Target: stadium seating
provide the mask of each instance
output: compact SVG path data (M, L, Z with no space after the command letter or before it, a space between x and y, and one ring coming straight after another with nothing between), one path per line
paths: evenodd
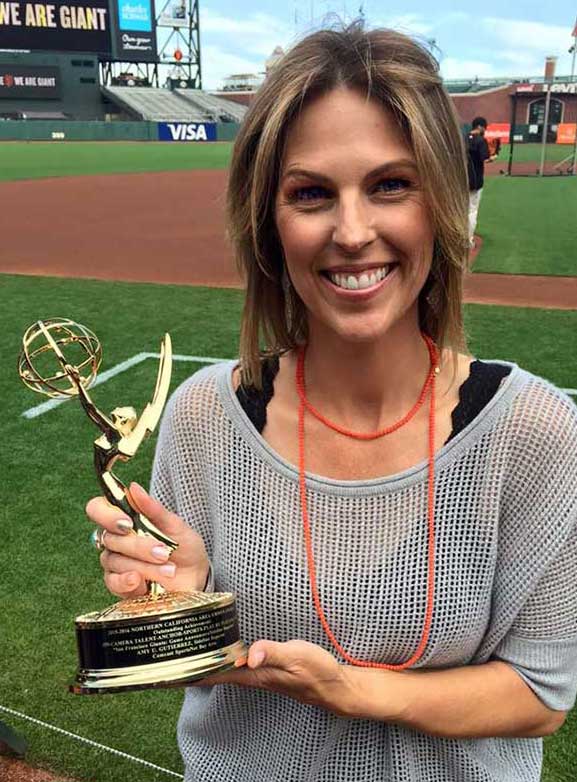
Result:
M444 81L444 86L448 93L453 94L475 93L498 88L509 84L511 80L491 80L481 81L477 80L473 81L463 80L453 80L449 81Z
M144 120L167 122L209 122L205 112L196 107L181 96L166 89L146 87L114 87L110 86L102 89L108 97L133 114Z
M181 96L193 106L205 114L205 121L238 122L240 124L248 108L231 101L211 95L201 90L185 89L178 89L174 91Z

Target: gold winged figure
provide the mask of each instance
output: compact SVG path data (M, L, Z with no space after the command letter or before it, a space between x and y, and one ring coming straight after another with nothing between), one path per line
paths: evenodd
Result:
M179 545L159 529L139 511L132 499L128 488L112 471L117 460L125 462L132 458L145 438L153 432L159 420L168 395L171 375L172 349L170 335L166 333L161 343L160 360L156 384L152 400L147 404L139 419L134 407L117 407L107 416L98 409L90 397L76 367L69 364L47 328L40 320L39 325L47 341L59 360L63 370L73 383L82 405L90 419L99 427L103 434L94 441L94 464L98 480L104 495L109 502L120 509L132 520L136 534L150 534L173 551Z

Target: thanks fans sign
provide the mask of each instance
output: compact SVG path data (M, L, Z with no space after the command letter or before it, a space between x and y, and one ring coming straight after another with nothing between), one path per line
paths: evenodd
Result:
M111 27L108 0L71 0L47 2L31 2L27 0L0 0L0 41L3 49L16 49L77 51L111 54Z

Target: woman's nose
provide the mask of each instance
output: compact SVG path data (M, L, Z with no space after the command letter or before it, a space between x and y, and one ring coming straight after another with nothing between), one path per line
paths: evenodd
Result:
M355 198L341 203L335 213L335 222L332 239L343 251L350 254L357 252L370 243L376 238L376 232L368 208L360 200Z

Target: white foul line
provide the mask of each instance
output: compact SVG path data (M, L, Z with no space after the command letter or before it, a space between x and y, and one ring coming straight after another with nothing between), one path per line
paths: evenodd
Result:
M183 775L157 765L150 762L98 743L86 738L57 727L22 713L0 705L0 710L12 715L31 722L40 726L74 739L78 741L89 745L97 749L105 751L148 767L182 780L184 779Z
M129 369L134 366L149 358L161 358L159 353L142 352L102 373L97 378L91 387L94 387ZM30 419L37 417L69 400L71 397L65 398L51 399L36 406L28 409L22 413L23 417ZM212 364L219 363L227 359L207 357L189 356L176 354L172 356L174 361L202 363L207 364Z
M160 353L142 352L102 373L97 378L91 387L96 386L123 372L149 358L160 359ZM37 417L69 400L69 398L61 398L57 399L51 399L34 407L28 409L21 414L24 418L31 419ZM213 364L220 363L227 360L222 358L191 356L179 354L174 354L172 360L182 362L191 362L205 364ZM577 396L577 389L571 388L561 390L568 395Z

